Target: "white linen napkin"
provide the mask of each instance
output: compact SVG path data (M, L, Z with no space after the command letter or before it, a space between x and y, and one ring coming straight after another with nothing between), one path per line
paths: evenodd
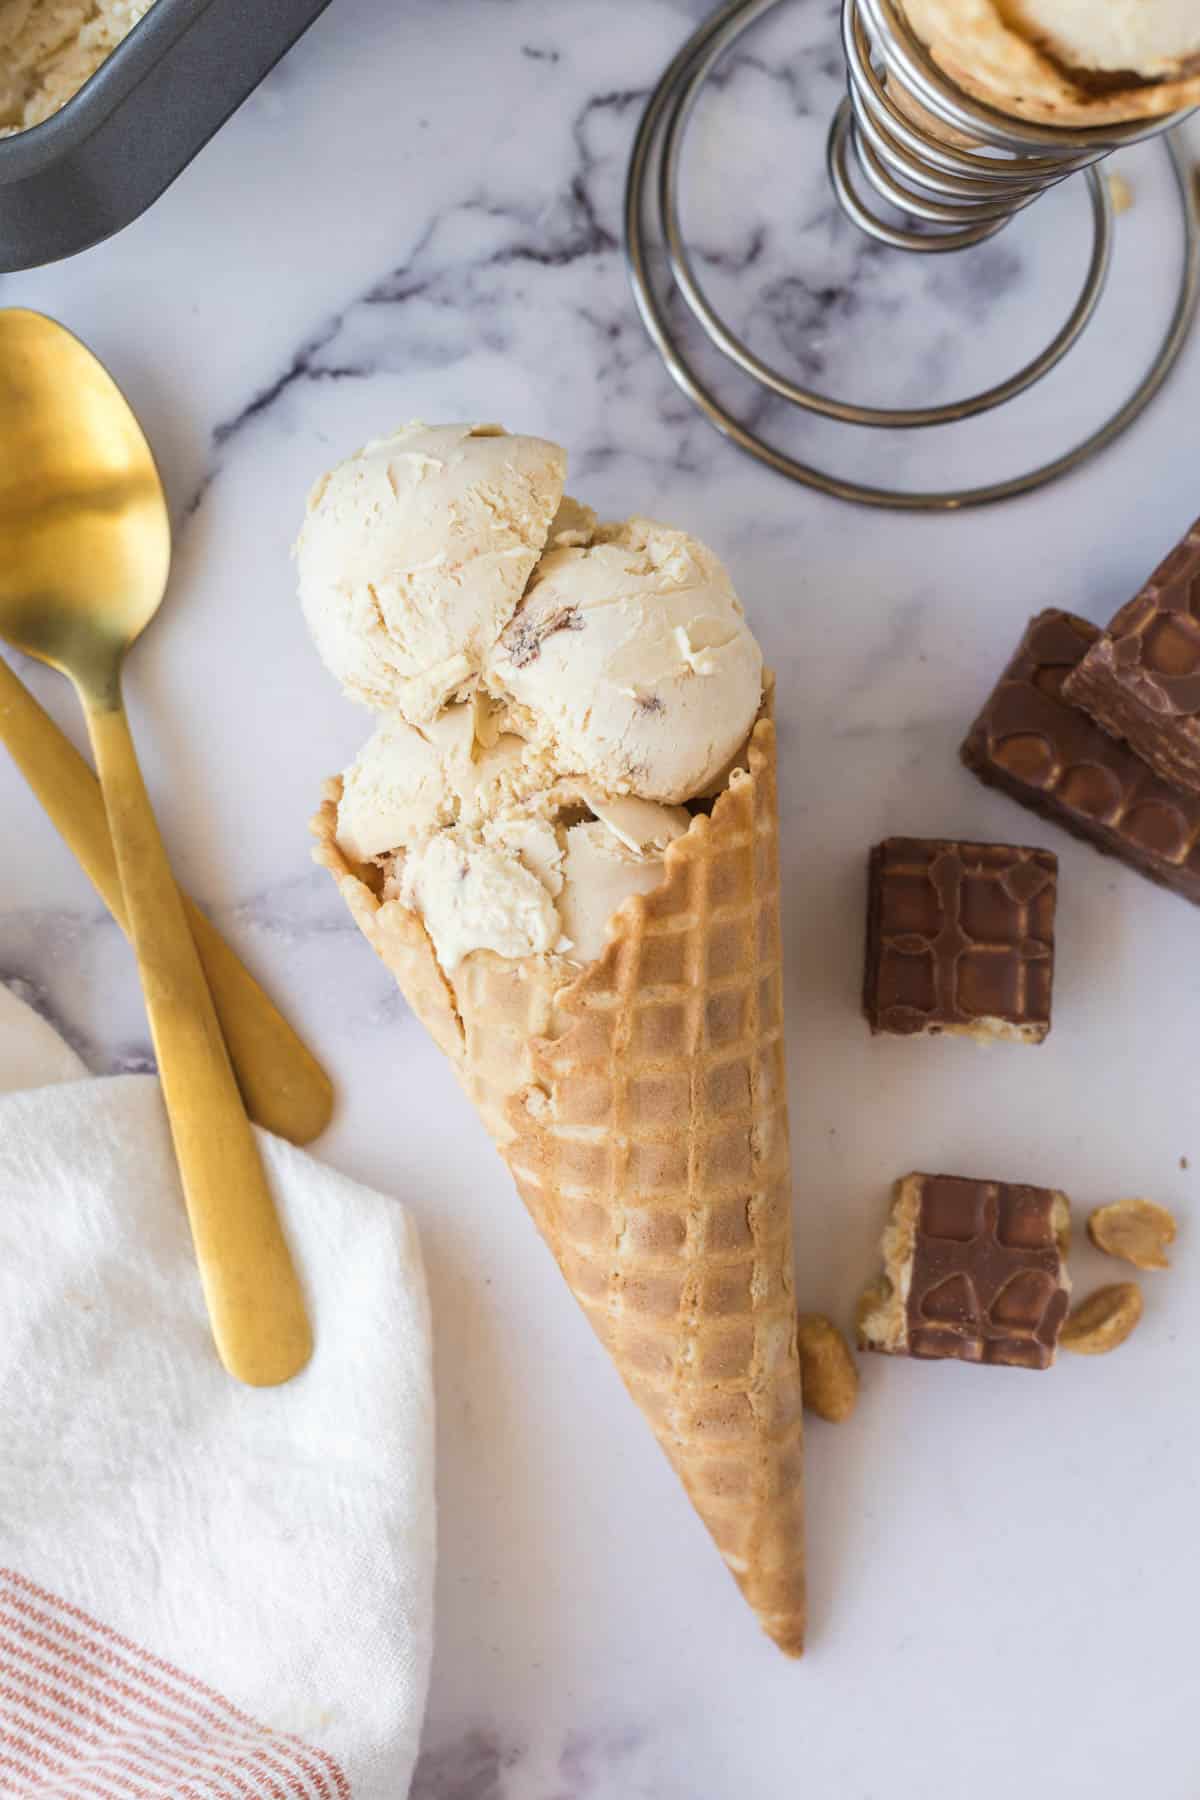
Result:
M428 1302L416 1233L402 1206L339 1177L289 1145L260 1132L259 1144L309 1296L317 1347L310 1368L283 1389L250 1391L222 1372L211 1345L158 1083L152 1076L92 1078L47 1024L0 986L0 1089L0 1127L0 1796L51 1800L401 1800L410 1787L430 1668L435 1544L433 1410Z

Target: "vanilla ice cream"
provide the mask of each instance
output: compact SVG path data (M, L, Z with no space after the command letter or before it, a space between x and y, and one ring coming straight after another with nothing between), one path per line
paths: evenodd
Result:
M1174 77L1193 59L1200 60L1200 5L1197 0L997 0L997 9L1007 26L1038 44L1064 66L1075 69L1117 73L1130 71L1150 80Z
M514 722L531 736L549 738L561 769L590 778L610 792L675 803L697 796L722 772L748 735L762 696L762 657L723 565L706 546L683 532L637 517L622 525L600 527L591 546L553 548L539 561L520 607L484 667L488 689L515 700Z
M150 7L151 0L0 0L0 135L10 135L40 123L59 110L95 72Z
M631 894L652 892L662 881L664 846L688 828L689 815L681 809L646 807L647 816L639 822L645 845L632 844L599 818L569 825L531 811L502 813L476 830L452 825L397 853L384 892L421 914L443 971L452 975L465 956L483 948L513 959L552 952L583 966L603 951L610 916Z
M634 849L617 837L605 823L598 821L570 826L567 831L559 912L572 959L585 966L601 954L607 940L609 919L631 894L653 892L664 876L662 851Z
M443 971L450 975L469 952L486 949L511 959L555 950L563 931L554 898L544 880L524 864L519 853L477 832L455 828L438 833L404 855L396 882L396 894L403 904L421 914Z
M659 860L669 843L687 831L691 816L684 807L662 805L630 796L606 796L585 785L578 789L581 797L614 838L628 850L641 856L657 856Z
M301 604L318 652L351 697L419 723L433 718L445 700L470 680L514 614L563 498L566 458L560 447L539 438L507 435L499 426L412 426L370 444L319 481L309 497L307 515L296 546Z
M512 958L552 952L586 963L603 948L607 918L630 893L651 891L661 879L665 846L688 829L689 813L630 797L611 798L559 778L543 747L507 733L481 743L479 707L459 703L419 729L396 717L385 717L344 774L337 833L342 850L356 862L379 861L385 872L385 893L421 913L443 970L449 975L470 952L486 948ZM570 825L587 807L593 819Z
M473 772L471 707L452 707L421 731L397 716L385 718L344 773L338 816L338 838L345 853L362 863L395 851L396 847L428 835L455 820L463 792L470 788Z
M351 693L384 713L372 735L344 774L337 818L337 841L347 858L380 866L384 897L420 914L446 976L477 950L515 959L551 954L583 966L603 952L609 920L625 900L661 884L667 849L692 823L684 804L709 795L745 744L762 700L762 657L725 569L712 552L688 534L640 518L602 527L590 506L564 494L566 455L554 444L489 428L412 426L346 461L315 487L297 547L302 605L322 657Z
M598 514L591 507L565 494L549 530L545 549L589 546L599 528Z
M502 811L529 802L531 810L549 814L569 796L557 786L557 775L545 748L507 733L483 743L477 738L478 716L472 704L447 706L436 718L417 728L396 715L385 716L345 773L338 815L338 839L345 853L360 863L381 858L452 823L476 828Z

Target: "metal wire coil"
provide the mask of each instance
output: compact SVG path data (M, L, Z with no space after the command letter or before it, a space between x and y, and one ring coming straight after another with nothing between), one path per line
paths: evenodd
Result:
M728 438L787 477L839 498L895 509L948 510L991 502L1033 490L1067 473L1113 440L1136 418L1161 387L1181 350L1200 300L1200 225L1171 119L1087 131L1031 126L969 100L932 62L890 0L843 0L842 31L849 90L831 125L826 162L833 187L844 212L872 238L896 248L930 254L964 250L992 236L1047 189L1073 174L1083 173L1091 202L1094 244L1082 288L1069 317L1044 350L1007 380L963 399L923 408L879 408L850 403L802 386L761 360L710 305L689 255L678 215L679 168L688 124L706 80L737 39L781 0L729 0L684 45L652 94L635 139L625 194L626 248L634 295L647 328L675 381ZM1061 360L1087 327L1103 291L1112 252L1112 207L1096 166L1111 151L1161 134L1175 178L1184 227L1184 257L1175 308L1159 350L1137 388L1105 424L1062 455L1017 477L975 488L913 493L852 482L790 457L734 418L691 367L650 278L645 225L651 195L671 279L711 343L758 385L797 407L847 424L905 429L952 423L987 411L1031 387Z
M1161 132L1169 121L1140 122L1098 131L1030 126L969 101L929 60L898 9L886 0L845 0L842 31L850 93L835 122L831 142L831 170L840 203L851 218L877 240L906 250L945 251L970 247L997 233L1019 211L1070 174L1088 169L1116 148L1136 143ZM860 200L851 174L850 145L873 196L918 222L914 227L899 227ZM931 122L927 128L904 110L901 94L916 100ZM878 45L881 64L872 63L871 43Z

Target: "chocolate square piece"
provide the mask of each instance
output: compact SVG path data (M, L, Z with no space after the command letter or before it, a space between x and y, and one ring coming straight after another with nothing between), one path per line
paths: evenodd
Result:
M1070 1210L1065 1196L1055 1190L915 1172L896 1184L890 1218L883 1237L884 1273L864 1294L858 1315L861 1347L892 1354L1043 1369L1053 1364L1059 1333L1069 1305L1070 1284L1065 1265Z
M1040 1044L1050 1029L1058 859L1050 852L1028 848L894 837L873 849L870 860L864 1010L872 1031L904 1035L957 1034L987 1041L1001 1039Z
M1063 699L1064 683L1101 634L1087 621L1061 611L1047 611L1035 617L962 748L962 760L981 780L1006 792L1018 802L1195 903L1200 905L1200 797L1171 787L1161 781L1129 747L1106 734L1089 716Z
M1126 741L1163 780L1200 795L1200 520L1157 569L1137 596L1121 609L1066 682L1066 700L1085 709L1105 730Z

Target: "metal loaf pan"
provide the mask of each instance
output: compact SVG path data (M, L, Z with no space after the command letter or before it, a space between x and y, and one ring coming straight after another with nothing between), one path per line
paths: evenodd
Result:
M327 4L326 0L156 0L147 14L78 93L56 114L41 124L0 142L0 272L30 268L74 254L110 236L142 213L167 187Z

